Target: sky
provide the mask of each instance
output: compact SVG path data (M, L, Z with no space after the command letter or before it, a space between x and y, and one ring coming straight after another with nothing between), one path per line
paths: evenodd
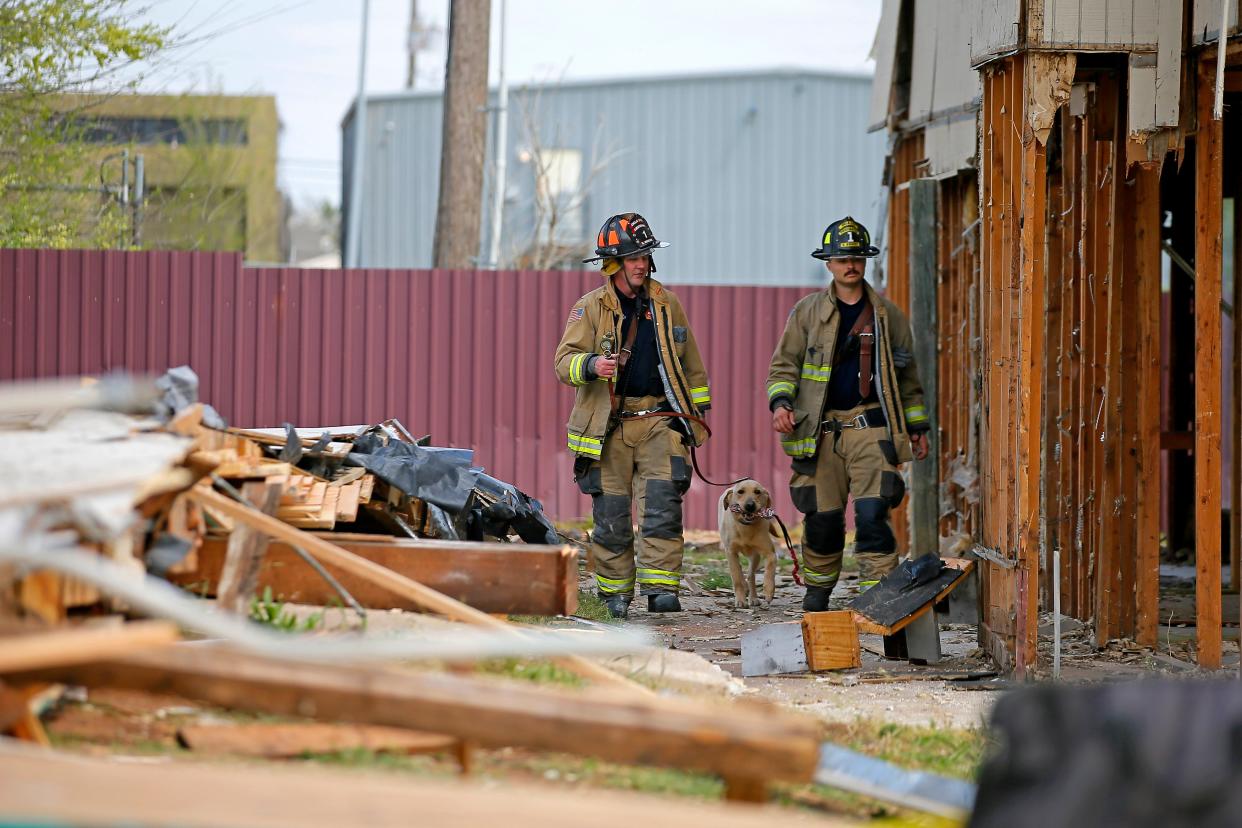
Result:
M510 83L590 79L781 68L872 72L869 55L882 0L732 0L629 0L612 6L586 0L507 0L506 74ZM147 18L172 28L177 44L143 72L139 88L146 92L185 93L274 94L281 123L279 182L299 207L321 200L339 203L340 124L357 91L362 0L149 0ZM398 91L405 87L411 0L371 0L366 71L367 94ZM448 0L416 0L419 16L430 30L419 58L415 89L433 90L442 87L448 23ZM493 0L491 80L498 78L500 0Z

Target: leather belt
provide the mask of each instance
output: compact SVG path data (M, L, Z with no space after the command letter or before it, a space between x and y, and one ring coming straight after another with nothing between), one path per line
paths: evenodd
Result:
M825 429L835 432L841 429L864 429L872 427L879 427L883 425L883 416L879 409L868 409L847 420L832 418L825 419L822 424ZM874 413L875 418L880 422L872 422L868 417Z

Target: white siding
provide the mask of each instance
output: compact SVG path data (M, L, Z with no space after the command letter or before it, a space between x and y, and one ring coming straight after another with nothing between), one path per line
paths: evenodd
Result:
M977 65L991 58L1017 48L1019 37L1018 27L1020 0L966 0L962 4L963 16L971 22L971 63Z
M1180 3L1176 0L1042 0L1042 30L1036 34L1043 46L1073 49L1134 48L1154 51L1157 40L1161 5L1171 7L1176 4L1180 15ZM1041 0L1031 0L1033 6Z
M1192 40L1195 45L1202 45L1206 43L1214 43L1219 37L1221 10L1221 0L1194 0L1193 15ZM1223 0L1230 3L1228 31L1230 35L1239 34L1239 0Z
M876 70L873 82L867 123L872 130L881 128L886 124L893 81L898 21L902 0L883 0L880 20L870 56L876 61Z
M982 96L980 75L970 65L970 32L961 22L961 5L955 0L916 0L914 22L915 30L912 58L910 105L908 120L913 124L948 116L969 108Z

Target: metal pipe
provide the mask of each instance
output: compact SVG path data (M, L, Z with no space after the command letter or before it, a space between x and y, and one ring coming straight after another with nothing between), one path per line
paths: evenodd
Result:
M1053 638L1053 680L1059 680L1061 675L1061 618L1060 571L1061 567L1060 554L1060 543L1053 545Z
M354 108L353 139L347 235L345 250L345 267L358 267L360 260L359 250L364 176L366 129L365 71L366 67L368 25L370 0L363 0L361 38L357 94Z
M137 154L135 158L135 175L134 196L132 208L132 224L131 233L133 246L138 247L141 243L141 227L143 203L145 195L144 189L145 185L145 160L143 154Z
M507 0L500 0L500 25L497 105L495 126L496 130L495 145L495 177L493 185L493 203L489 254L488 259L489 266L493 269L499 269L505 193L507 182L507 128L508 90L505 72L505 63L507 20Z
M1223 119L1223 103L1225 68L1227 55L1226 51L1228 36L1228 25L1229 11L1232 4L1226 0L1220 0L1221 16L1216 58L1215 94L1213 108L1213 120L1219 120Z

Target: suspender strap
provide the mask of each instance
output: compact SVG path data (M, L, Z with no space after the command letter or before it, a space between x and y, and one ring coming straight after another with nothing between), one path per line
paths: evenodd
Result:
M874 342L874 308L869 299L865 299L866 304L846 336L857 336L860 344L859 353L859 389L861 397L865 399L869 396L871 389L873 366ZM834 352L833 364L835 368L843 359L843 351Z

